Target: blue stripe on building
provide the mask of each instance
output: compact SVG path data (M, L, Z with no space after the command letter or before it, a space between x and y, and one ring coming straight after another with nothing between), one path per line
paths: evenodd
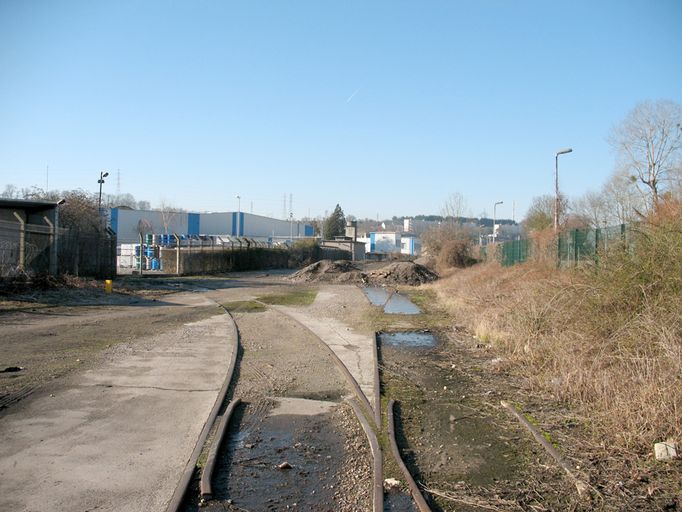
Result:
M232 220L231 223L231 227L230 234L233 236L237 235L236 229L237 223L237 213L232 211L231 216Z
M200 235L200 214L196 213L188 213L188 234L193 235Z
M309 225L305 225L304 228L304 236L312 236L314 235L314 231L313 226Z
M370 252L374 252L375 251L376 241L376 234L374 233L370 233Z
M245 216L243 212L240 212L239 231L239 236L243 236L244 234L244 220Z
M114 233L118 233L118 222L119 212L118 208L112 208L111 211L110 218L110 222L111 228Z

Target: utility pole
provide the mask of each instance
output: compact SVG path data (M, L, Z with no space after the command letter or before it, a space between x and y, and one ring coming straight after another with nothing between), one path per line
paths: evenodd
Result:
M105 171L101 171L100 174L100 179L98 180L99 188L98 206L98 210L101 216L101 205L102 191L102 187L104 183L104 178L108 177L109 173Z
M567 148L557 152L555 156L555 193L554 216L554 232L557 233L559 225L559 193L558 170L558 159L559 155L566 154L572 152L572 148Z

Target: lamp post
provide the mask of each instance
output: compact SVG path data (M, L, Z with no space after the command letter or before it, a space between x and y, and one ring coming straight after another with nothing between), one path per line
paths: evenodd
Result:
M102 191L102 187L105 181L104 178L108 177L109 173L105 171L101 171L100 174L100 179L98 180L99 186L98 208L98 210L101 214L101 203Z
M555 156L555 193L554 216L554 228L555 234L558 230L559 222L559 195L558 172L558 156L564 154L571 153L573 148L566 148L557 152Z
M240 202L241 198L240 195L235 195L238 200L238 208L237 227L237 236L240 236L240 227L241 221L240 216L241 218L241 207Z
M494 207L493 224L493 243L495 243L496 239L496 227L495 229L496 223L496 209L497 205L502 204L503 204L503 201L499 201L494 203Z

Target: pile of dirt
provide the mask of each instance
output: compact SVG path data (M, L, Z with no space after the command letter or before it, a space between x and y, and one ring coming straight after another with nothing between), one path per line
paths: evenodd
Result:
M427 268L416 263L407 261L409 262L397 262L389 264L381 269L375 270L366 274L366 279L369 284L379 285L386 284L393 284L416 285L431 282L438 279L438 275Z
M352 262L344 260L339 260L335 261L329 260L322 260L305 267L290 276L291 280L298 282L359 282L362 276L359 270Z
M417 285L433 281L439 276L422 265L411 262L396 262L388 264L382 268L366 272L361 271L359 267L348 261L341 261L322 260L306 267L293 274L290 279L297 282L319 282L352 283L376 285L392 284L397 285Z

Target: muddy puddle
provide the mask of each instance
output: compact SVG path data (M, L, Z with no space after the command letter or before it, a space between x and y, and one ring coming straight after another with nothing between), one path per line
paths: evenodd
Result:
M410 299L400 294L396 291L380 287L363 287L362 290L373 305L383 307L385 313L390 314L403 314L410 315L419 314L421 311Z
M296 399L291 403L271 402L267 413L260 404L249 404L240 407L231 423L229 441L221 456L220 469L214 478L214 498L201 510L297 510L328 511L335 510L335 501L339 486L337 470L343 459L344 438L334 425L331 409L335 404L327 402Z
M401 332L382 332L378 333L379 343L383 346L398 348L426 348L435 347L437 344L437 339L434 334L428 331L405 331Z

